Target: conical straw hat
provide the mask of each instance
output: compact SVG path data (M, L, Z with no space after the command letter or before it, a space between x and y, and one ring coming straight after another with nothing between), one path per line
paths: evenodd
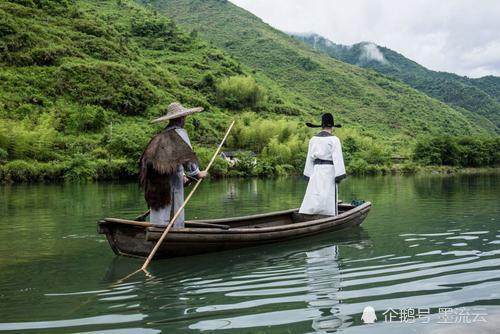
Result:
M174 102L169 105L167 109L167 114L159 118L153 120L150 122L155 123L186 116L190 114L200 112L204 110L202 107L191 108L187 108L183 107L180 103L176 102Z

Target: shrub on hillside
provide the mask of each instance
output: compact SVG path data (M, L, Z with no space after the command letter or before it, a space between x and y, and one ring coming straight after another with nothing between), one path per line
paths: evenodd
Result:
M467 137L434 136L417 140L413 156L415 160L425 164L473 167L496 166L500 165L500 140L497 136L493 138Z
M253 175L254 168L256 163L256 159L254 155L250 152L245 151L241 151L236 154L236 158L237 160L236 164L232 167L232 170L237 171L237 176L249 176Z
M459 151L460 149L455 138L448 136L438 136L434 137L427 137L419 140L415 146L414 155L414 159L422 162L426 164L437 165L446 165L455 166L460 163Z
M0 147L7 152L10 160L21 159L35 159L39 161L47 161L55 159L58 153L54 149L58 134L54 127L55 120L52 115L46 114L40 117L36 125L30 123L29 120L20 123L0 120Z
M7 159L8 158L8 154L6 150L1 148L0 149L0 163L4 163Z
M466 137L458 139L457 143L460 148L460 165L468 167L475 167L491 165L492 155L489 154L489 149L487 141L476 138L470 137Z
M7 17L5 17L5 13L4 11L0 11L0 37L8 36L9 35L14 34L18 31L17 30L15 22L11 19Z
M53 47L40 48L36 48L30 51L17 65L22 65L26 66L30 65L47 66L54 66L59 64L61 58L65 57L76 56L80 53L77 51L67 47L51 46Z
M96 171L95 164L88 156L84 154L79 153L72 156L68 164L68 168L64 176L67 180L85 180L85 179L89 180L96 179L97 175Z
M216 88L217 92L217 98L219 102L222 105L227 108L239 110L246 108L254 108L265 101L265 95L262 89L252 77L242 76L233 76L222 80L218 83Z
M93 105L84 105L82 106L61 106L60 115L61 130L67 133L96 132L102 129L107 123L107 113L101 106Z
M137 123L128 123L126 124L117 124L113 126L111 133L107 133L104 137L103 140L106 147L113 157L123 157L130 161L134 164L133 168L137 168L137 163L146 145L152 137L151 133Z
M97 105L114 110L122 114L129 115L141 115L145 114L147 108L158 102L158 98L155 92L155 88L150 84L148 80L139 73L123 65L113 63L101 62L92 62L88 63L76 63L66 64L60 67L57 76L57 80L53 88L53 96L67 95L77 102Z
M311 71L316 69L319 68L319 65L307 57L303 58L300 58L298 61L301 67L307 71Z
M219 156L215 160L209 172L211 177L221 177L226 176L228 172L229 164L226 160ZM200 166L201 171L206 168L214 153L212 148L196 147L195 150L197 156L199 160Z
M133 19L131 23L131 31L135 36L146 37L163 37L172 34L174 29L174 25L168 21L163 17L156 18L154 17L145 18L141 16Z
M50 15L57 15L66 14L68 9L70 6L70 1L68 0L36 0L35 3L36 7L43 10Z

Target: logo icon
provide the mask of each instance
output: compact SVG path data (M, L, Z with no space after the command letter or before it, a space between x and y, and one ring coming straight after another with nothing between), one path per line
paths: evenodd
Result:
M364 308L363 313L361 319L365 324L369 324L374 323L377 319L377 317L374 308L370 306L368 306Z

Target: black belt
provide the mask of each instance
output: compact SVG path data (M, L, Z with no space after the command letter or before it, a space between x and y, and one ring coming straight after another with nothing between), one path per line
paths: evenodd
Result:
M334 165L334 162L331 160L315 159L313 163L315 165Z

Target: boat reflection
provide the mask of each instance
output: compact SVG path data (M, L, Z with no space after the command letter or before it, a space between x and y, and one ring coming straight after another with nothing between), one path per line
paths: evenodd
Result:
M139 296L133 300L142 313L148 314L148 326L165 330L201 330L258 328L268 326L286 326L293 322L294 329L323 331L345 326L346 317L339 316L337 295L341 280L339 261L342 252L350 253L360 248L372 247L368 233L360 227L289 242L234 251L182 258L155 261L151 264L149 277L140 274L121 284L115 285L110 289L131 289ZM110 265L104 280L110 284L136 270L141 264L140 259L116 257Z

